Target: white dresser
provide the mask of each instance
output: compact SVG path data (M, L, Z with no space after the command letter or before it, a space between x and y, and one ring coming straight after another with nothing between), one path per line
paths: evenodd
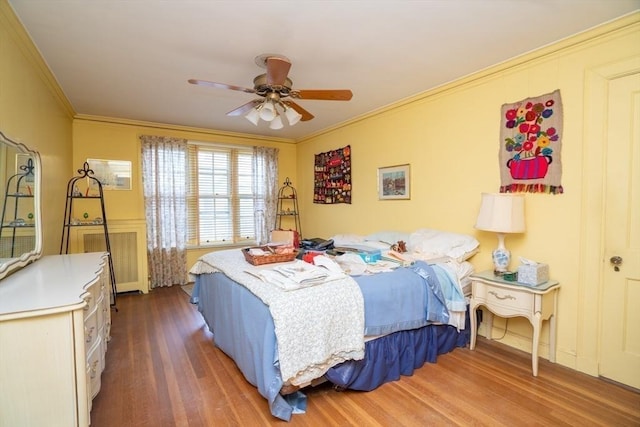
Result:
M99 392L101 374L105 366L105 357L111 322L110 285L107 253L86 253L80 254L46 256L0 281L0 427L27 426L89 426L92 399Z

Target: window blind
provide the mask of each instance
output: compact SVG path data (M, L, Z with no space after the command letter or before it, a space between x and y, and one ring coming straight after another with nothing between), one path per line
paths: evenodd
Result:
M256 236L254 221L254 191L253 152L251 148L189 144L189 184L187 201L188 209L188 243L192 245L209 245L238 243L255 240Z

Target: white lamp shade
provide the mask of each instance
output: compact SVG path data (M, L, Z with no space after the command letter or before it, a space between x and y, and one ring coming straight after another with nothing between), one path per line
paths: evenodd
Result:
M252 108L245 116L245 118L255 125L257 126L260 118L260 114L257 108Z
M525 229L524 200L524 196L520 195L500 193L482 193L481 205L475 228L480 230L489 231L500 233L523 233Z
M302 115L292 108L287 108L285 112L289 125L293 126L294 125L299 122L302 117Z
M260 117L262 120L270 122L271 121L275 118L277 113L275 109L275 107L272 102L268 101L265 101L261 110L260 111Z
M282 127L284 126L280 115L277 115L271 122L269 128L276 130L284 128Z

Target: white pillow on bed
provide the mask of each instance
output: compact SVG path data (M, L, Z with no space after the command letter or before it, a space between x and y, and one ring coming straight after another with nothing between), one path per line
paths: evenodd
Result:
M352 234L339 234L330 238L334 241L334 246L338 247L343 246L347 246L355 244L360 244L364 242L364 236L360 235Z
M331 238L334 242L334 247L347 247L354 246L371 248L372 249L389 250L391 245L388 243L379 241L369 240L364 236L352 234L343 234L339 235L336 235Z
M407 249L411 252L415 252L423 255L429 258L448 257L456 260L460 262L467 260L478 251L479 243L473 236L462 234L429 229L420 229L411 234L407 243Z
M393 231L382 231L371 234L364 237L364 240L369 241L382 242L391 245L395 244L400 241L408 242L410 235L409 233Z
M354 234L340 234L333 236L334 246L339 247L348 247L353 245L366 247L383 251L389 250L390 246L401 240L407 242L409 238L409 233L390 231L382 231L365 236Z

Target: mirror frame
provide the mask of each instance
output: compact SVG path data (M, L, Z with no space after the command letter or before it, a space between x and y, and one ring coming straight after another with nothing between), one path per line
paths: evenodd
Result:
M4 143L18 152L30 155L33 161L34 170L34 217L35 225L34 229L35 237L35 244L33 250L28 252L23 253L7 262L0 264L0 280L12 273L39 259L42 255L42 228L41 205L41 159L38 152L30 149L24 144L7 137L4 133L0 131L0 143ZM6 182L0 182L2 189L6 188Z

